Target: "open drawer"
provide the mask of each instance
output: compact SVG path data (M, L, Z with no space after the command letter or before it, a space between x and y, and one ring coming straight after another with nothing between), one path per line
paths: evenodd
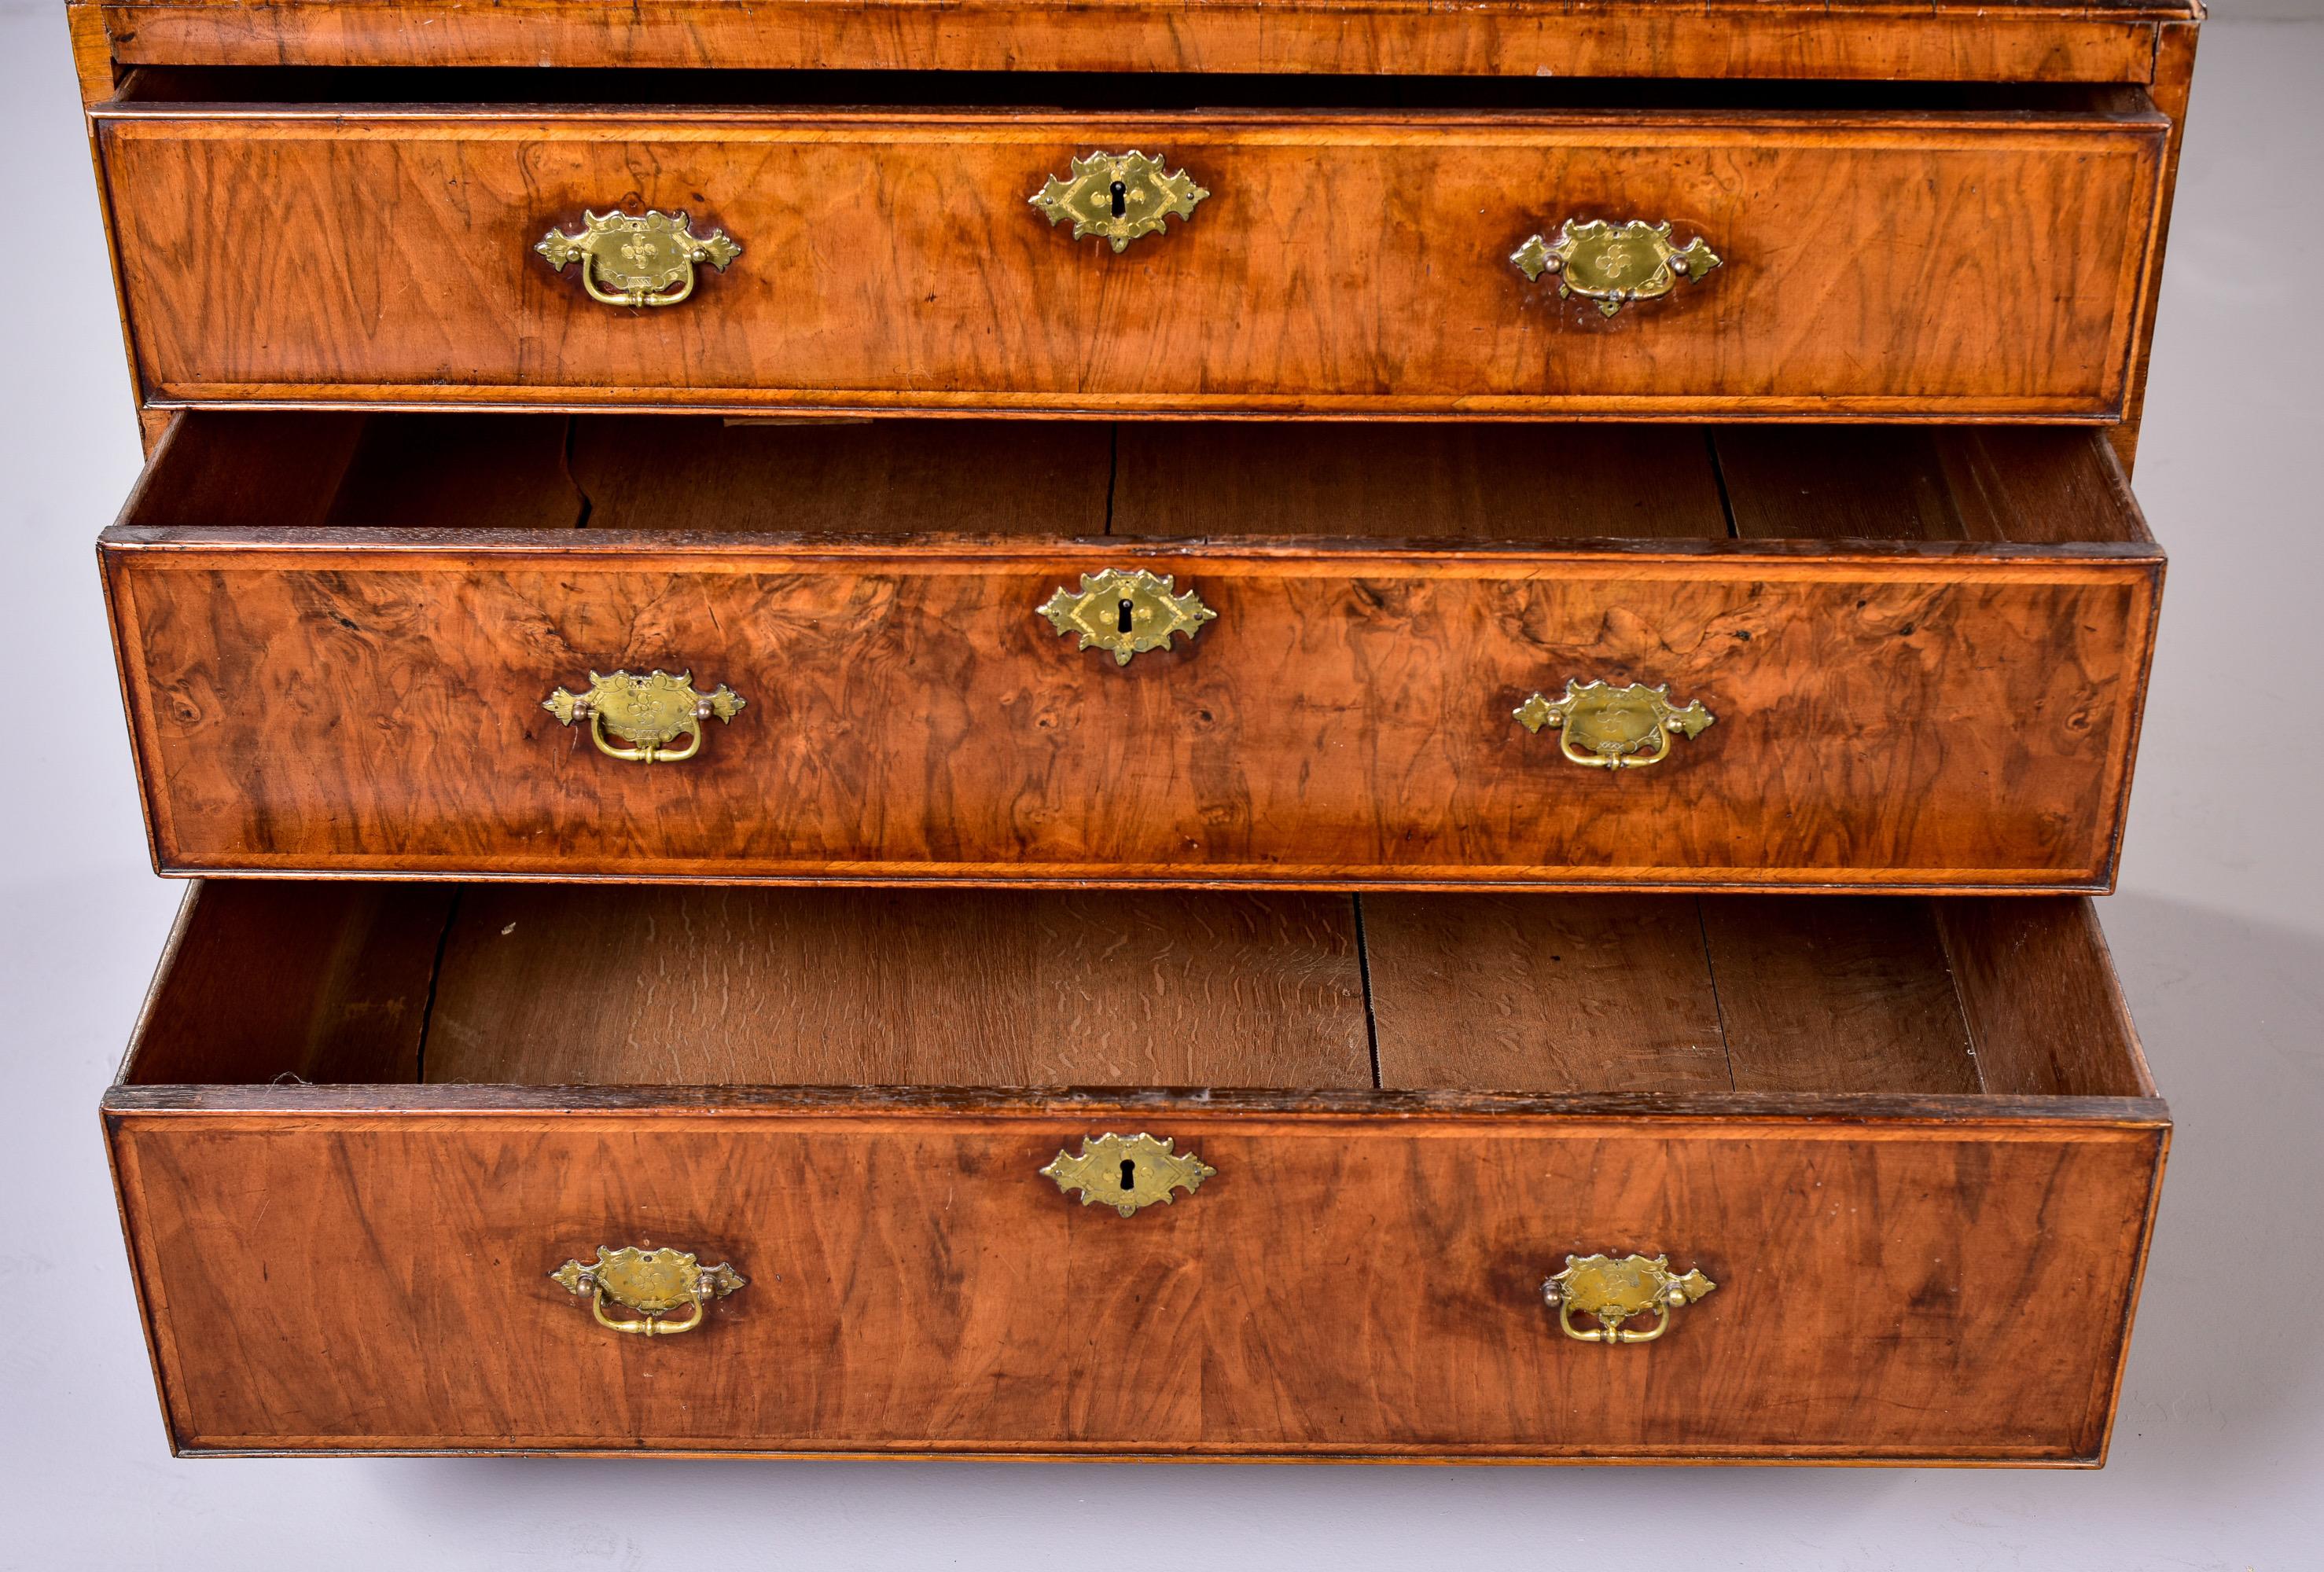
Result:
M194 413L179 419L101 552L156 860L162 870L707 879L2014 890L2103 890L2113 879L2163 566L2109 450L2095 432L2043 429L891 422L769 427L695 418Z
M182 1451L538 1450L1416 1458L2095 1463L2103 1454L2169 1130L2082 901L789 890L212 881L195 887L104 1117L172 1442Z
M2163 191L2169 123L2139 87L1659 83L1089 76L138 69L92 111L139 380L153 407L324 402L464 407L1419 416L1485 414L2114 420L2123 415Z

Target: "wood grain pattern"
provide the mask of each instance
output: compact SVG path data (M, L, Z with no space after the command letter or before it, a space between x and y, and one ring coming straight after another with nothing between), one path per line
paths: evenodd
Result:
M1819 5L1768 0L1575 5L1540 0L1497 0L1450 9L1406 0L1222 0L1192 7L1162 0L1088 0L1029 5L1021 0L867 0L838 9L809 0L765 0L744 8L715 0L642 0L616 8L563 0L501 0L491 7L420 8L405 0L252 4L244 0L167 0L104 6L119 59L133 64L327 65L724 67L1143 71L1480 73L1564 78L1624 76L2145 81L2153 70L2157 23L2196 14L2192 4Z
M1140 543L902 535L800 537L433 529L413 529L116 528L102 547L156 846L163 868L794 879L1446 881L1732 887L2098 886L2109 878L2151 633L2160 555L2133 545L1817 547L1692 541L1416 546L1255 538ZM752 705L684 766L649 769L605 759L539 707L549 688L615 668L684 671L735 687ZM1720 719L1663 765L1616 777L1571 766L1509 716L1527 694L1572 676L1667 683ZM1168 572L1221 613L1193 643L1120 666L1062 638L1034 611L1055 588L1110 565ZM2095 502L2080 516L2098 533L2127 526ZM1245 489L1255 519L1286 516Z
M1118 538L1190 538L1321 532L1356 538L1529 540L1726 538L1729 528L1702 434L1682 427L1517 424L1425 426L1355 422L1295 425L1209 422L1124 422L1116 427L1113 497L1108 532Z
M420 404L1351 414L1756 415L2112 418L2121 412L2168 122L2151 111L1665 111L1062 115L812 111L373 111L335 105L272 110L122 104L99 118L141 373L152 402L381 401ZM530 252L546 228L613 205L682 209L737 236L746 253L680 309L634 312L596 306ZM1524 237L1572 213L1655 216L1710 237L1729 263L1702 284L1608 319L1522 277L1507 259ZM1158 146L1214 192L1191 220L1116 257L1050 227L1024 199L1080 150Z
M2113 1119L1983 1126L1968 1108L1948 1123L1877 1126L1780 1120L1410 1120L1377 1123L1243 1116L1154 1099L1062 1117L840 1117L698 1108L657 1117L465 1114L456 1118L115 1114L110 1124L180 1450L894 1451L1047 1455L2094 1462L2104 1447L2122 1308L2133 1287L2159 1138L2131 1104ZM714 1309L703 1333L656 1345L604 1333L545 1274L565 1258L614 1242L676 1246L735 1263L751 1285ZM1664 1250L1721 1283L1652 1350L1591 1348L1559 1337L1536 1294L1565 1253ZM1034 1171L1086 1134L1131 1124L1170 1135L1219 1169L1199 1193L1130 1220L1074 1204Z
M1729 897L1702 902L1702 920L1733 1087L1738 1090L1969 1093L1981 1089L1963 1017L1930 904L1858 899L1801 904L1769 897Z
M1193 900L1095 894L1034 897L987 892L759 891L640 887L621 892L499 885L468 890L447 939L428 1036L428 1080L506 1084L1364 1087L1373 1084L1353 916L1347 899L1318 896L1223 896Z
M1987 1089L1995 1092L2051 1094L2071 1089L2109 1096L2152 1097L2154 1089L2094 914L2087 906L2033 902L2021 910L2008 902L1933 903Z
M266 989L238 985L261 930L282 935L276 994L301 1000L351 977L409 976L396 948L340 943L346 918L433 888L263 884L193 905L156 997L202 999L200 1041L150 1015L106 1118L173 1440L180 1450L553 1450L1635 1460L2096 1461L2102 1452L2167 1124L2160 1103L2090 1090L2143 1078L2111 994L2060 992L2027 1025L2059 1040L2052 1096L1860 1096L1861 1081L1890 1082L1897 1017L1923 1007L1876 985L1941 951L1923 903L1858 907L1849 963L1795 966L1787 1025L1833 1049L1822 1093L1674 1093L1700 1050L1665 1032L1686 1014L1688 901L1375 900L1368 929L1385 1079L1425 1088L1503 1079L1436 1017L1464 994L1529 1040L1599 1038L1625 1011L1620 976L1681 989L1668 1017L1641 1020L1669 1071L1652 1098L1497 1098L1358 1088L1345 905L1204 895L1090 924L1092 897L980 896L917 912L876 896L469 890L438 989L429 1073L456 1053L479 1074L631 1076L641 1029L716 1073L852 1073L835 1088L410 1085L411 1060L336 1058L391 1085L270 1085L269 1066L310 1035ZM699 1249L751 1278L698 1335L656 1345L605 1333L544 1275L565 1257L618 1242ZM1588 1349L1554 1333L1536 1290L1564 1253L1635 1247L1703 1268L1721 1287L1651 1349ZM1056 1152L1109 1127L1167 1135L1218 1170L1199 1192L1129 1220L1074 1204L1035 1172ZM2025 900L1942 904L1955 951L2013 956L2111 988L2086 906ZM875 1075L1224 1070L1292 1083L1339 1071L1339 1090L1029 1092L862 1088ZM1088 1003L1037 1008L1073 976L1115 991L1134 1038L1185 1022L1184 988L1217 1018L1219 1043L1127 1062ZM996 958L932 980L863 972L863 940L885 923L901 956L951 956L989 936ZM601 993L589 963L641 933L657 949ZM881 1015L897 1037L960 1030L974 1052L898 1046L851 1022ZM1844 909L1773 904L1761 924L1776 942ZM853 965L797 930L815 902ZM1529 1066L1535 1084L1573 1078L1554 1052ZM1499 979L1458 970L1489 954L1511 963ZM1988 1007L2026 981L1996 972ZM447 1010L481 1030L447 1042ZM1286 1037L1331 1041L1321 1062Z
M2011 541L2057 546L2097 538L2150 543L2144 518L2109 446L2061 441L2036 428L2002 427L1941 430L1924 427L1854 427L1840 440L1810 427L1719 427L1712 441L1736 536L1747 539L1779 538Z
M153 1081L365 1082L410 1080L418 1075L438 947L456 893L450 887L384 884L337 887L297 883L259 885L214 881L194 886L137 1030L139 1074Z
M627 416L576 418L571 442L572 480L590 499L589 523L595 529L869 534L934 529L974 535L1098 536L1107 532L1113 431L1103 422L867 420L858 425L731 425L711 418L678 417L644 420Z
M1532 1099L1633 1092L1941 1097L1980 1090L1969 1057L1971 1020L1996 1043L2004 1089L2043 1097L2151 1095L2087 908L2075 903L1391 895L1344 898L1219 893L882 892L230 880L194 886L139 1034L137 1081L465 1086L1000 1089L1203 1086L1314 1096L1342 1089ZM2006 1035L2043 1045L2046 1071L2036 1080L2011 1059Z
M1733 1087L1697 901L1687 897L1485 896L1471 895L1372 895L1360 898L1382 1088L1439 1088L1508 1092L1618 1091L1690 1092Z
M2174 191L2188 116L2200 30L2196 21L2173 22L2158 28L2151 93L2157 108L2170 117L2172 124L2163 172L2166 192ZM2125 420L2112 431L2112 445L2126 474L2134 468L2151 362L2153 336L2158 310L2170 220L2170 201L2163 202L2156 212L2140 327Z
M102 8L91 0L67 0L66 12L76 74L84 106L93 106L113 97L116 77L113 55L112 41Z

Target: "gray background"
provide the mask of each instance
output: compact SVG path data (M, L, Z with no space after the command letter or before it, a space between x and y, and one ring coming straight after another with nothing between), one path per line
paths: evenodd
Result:
M2120 893L2102 909L2157 1075L2181 1121L2109 1467L2100 1473L1718 1470L1665 1471L381 1460L174 1462L166 1455L94 1115L180 893L148 870L91 548L140 465L122 353L59 4L0 0L0 101L12 178L0 319L0 695L25 706L1 768L0 1303L0 1565L51 1567L899 1567L1072 1568L1116 1561L1194 1572L1253 1565L1397 1567L1540 1566L1583 1539L1696 1567L2324 1567L2324 1066L2318 1025L2324 992L2324 530L2316 467L2324 455L2324 238L2314 126L2324 80L2324 0L2224 0L2223 18L2305 14L2307 23L2225 22L2206 32L2169 261L2139 492L2173 559Z

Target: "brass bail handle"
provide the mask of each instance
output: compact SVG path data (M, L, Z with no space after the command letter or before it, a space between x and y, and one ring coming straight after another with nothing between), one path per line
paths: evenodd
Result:
M595 1323L615 1332L645 1337L671 1336L695 1329L702 1324L707 1303L746 1286L746 1282L726 1263L704 1266L695 1254L669 1248L642 1250L631 1246L617 1249L599 1246L593 1263L569 1260L549 1275L576 1296L588 1294ZM641 1313L633 1317L614 1317L606 1312L608 1300ZM673 1310L685 1311L676 1319L665 1319Z
M1667 685L1614 686L1601 681L1570 678L1563 694L1554 701L1536 691L1512 712L1531 734L1548 727L1558 730L1561 752L1572 764L1617 771L1660 763L1671 751L1674 736L1692 740L1711 725L1716 719L1699 701L1680 705L1671 701Z
M594 744L609 758L647 764L678 762L693 758L701 749L704 722L714 718L730 723L746 702L723 685L706 694L693 688L690 672L673 675L657 669L646 675L590 673L587 689L576 695L560 685L540 704L567 727L586 719ZM608 738L608 732L630 745L617 748ZM669 745L683 737L684 744L673 750Z
M1646 1257L1634 1253L1620 1258L1601 1255L1566 1257L1564 1267L1541 1285L1545 1302L1557 1312L1561 1331L1573 1340L1613 1346L1644 1343L1658 1339L1668 1330L1673 1312L1702 1299L1718 1286L1696 1269L1681 1274L1671 1272L1666 1256ZM1649 1329L1635 1329L1626 1323L1646 1313L1655 1318ZM1577 1328L1572 1318L1576 1310L1598 1323L1593 1327Z
M696 235L685 213L668 215L650 209L641 216L611 210L603 216L585 210L582 231L568 234L552 227L533 248L558 272L576 261L586 293L600 304L634 308L671 307L687 300L695 290L697 265L706 263L723 271L741 254L741 246L717 228Z
M1723 262L1699 234L1682 248L1672 244L1672 224L1632 220L1622 223L1567 218L1552 239L1537 234L1528 238L1509 259L1529 280L1537 280L1545 273L1555 277L1560 299L1578 297L1592 301L1602 317L1612 317L1627 305L1671 294L1682 279L1697 283Z

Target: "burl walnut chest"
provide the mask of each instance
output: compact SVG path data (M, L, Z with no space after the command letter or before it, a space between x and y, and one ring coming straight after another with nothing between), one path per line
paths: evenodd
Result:
M103 1118L171 1443L182 1453L456 1451L2094 1464L2104 1456L2169 1133L2087 897L2113 885L2164 565L2127 483L2200 10L2197 1L1478 0L72 0L69 11L150 464L98 550L154 862L190 889Z

